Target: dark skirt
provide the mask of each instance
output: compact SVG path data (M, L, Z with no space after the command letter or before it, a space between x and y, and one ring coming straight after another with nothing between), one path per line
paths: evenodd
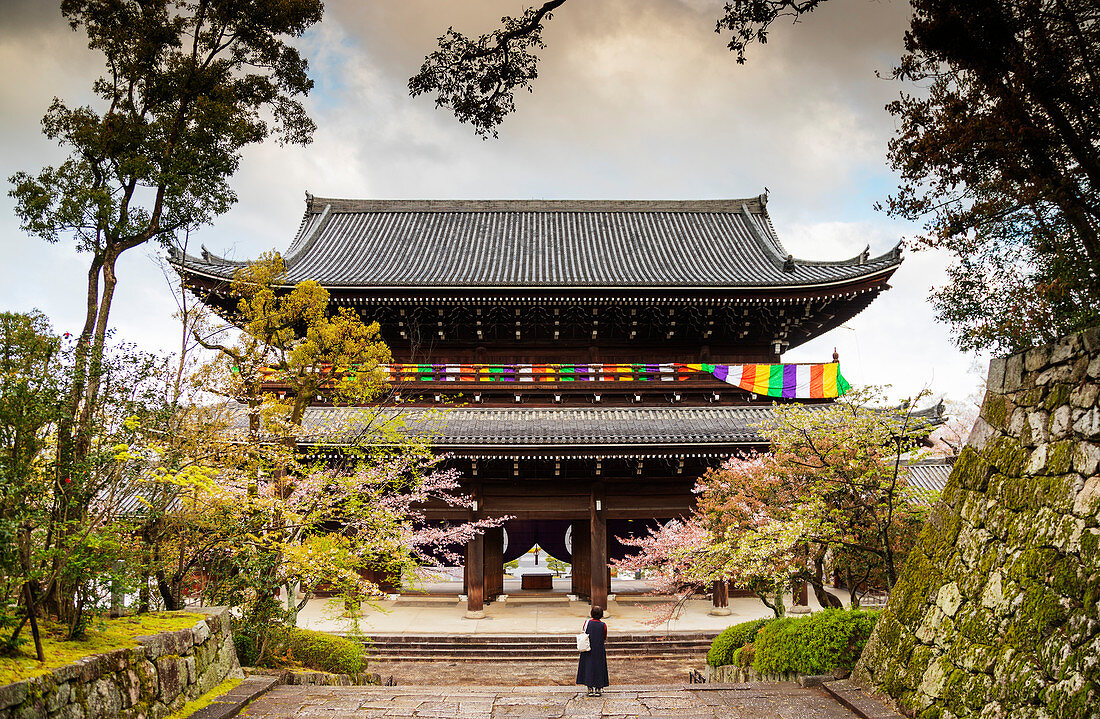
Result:
M587 687L602 688L609 686L608 671L605 647L607 629L605 623L595 620L589 620L585 631L589 635L590 643L590 651L580 653L576 683Z

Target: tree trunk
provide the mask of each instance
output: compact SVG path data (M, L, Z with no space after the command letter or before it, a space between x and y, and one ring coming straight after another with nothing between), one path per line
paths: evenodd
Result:
M838 608L842 607L842 602L825 589L824 580L824 551L820 551L815 553L811 560L813 565L813 571L809 573L808 580L814 591L815 596L820 605L824 608Z

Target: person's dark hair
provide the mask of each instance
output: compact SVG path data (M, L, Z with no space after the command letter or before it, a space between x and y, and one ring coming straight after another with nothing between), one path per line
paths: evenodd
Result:
M602 608L598 606L594 606L591 610L591 618L598 620L602 619L604 613Z

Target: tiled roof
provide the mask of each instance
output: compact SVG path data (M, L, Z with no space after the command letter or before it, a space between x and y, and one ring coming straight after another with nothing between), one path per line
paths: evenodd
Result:
M912 488L927 493L941 494L953 469L953 462L946 459L936 459L916 462L907 465L907 481Z
M632 445L759 445L767 442L757 428L774 414L770 405L697 407L681 406L653 407L440 407L346 407L318 406L306 408L299 441L304 444L348 444L358 437L368 437L375 442L387 431L430 438L433 445L440 447L530 447ZM912 413L911 417L934 424L942 421L937 406ZM820 412L835 408L833 404L805 404L806 411ZM239 406L235 423L242 432L248 424L243 408Z
M303 442L332 441L332 435L347 437L360 434L365 427L378 425L399 416L393 427L403 426L402 432L431 438L433 444L442 448L461 446L541 446L688 444L759 444L766 441L755 427L773 414L768 406L737 406L730 407L552 408L448 408L439 410L422 408L382 409L335 407L312 407L307 410L303 423ZM809 405L824 408L829 405Z
M740 288L826 285L851 281L897 268L901 260L898 249L872 259L867 253L839 262L789 260L768 216L764 198L703 201L419 201L343 200L310 197L300 230L285 255L288 267L287 285L311 278L328 287L417 288L504 287L587 287ZM204 249L202 257L175 255L175 259L197 274L227 279L241 263L214 256Z

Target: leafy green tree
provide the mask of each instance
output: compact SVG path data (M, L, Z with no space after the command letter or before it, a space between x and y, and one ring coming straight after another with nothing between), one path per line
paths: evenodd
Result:
M451 28L438 40L439 49L427 57L418 74L408 80L411 95L435 94L437 107L449 107L460 122L469 123L479 136L497 136L497 128L506 116L515 111L514 96L517 89L531 91L531 82L537 78L537 57L533 51L546 47L541 40L544 22L551 19L553 10L565 4L566 0L548 0L539 7L527 9L519 18L503 17L502 28L473 40Z
M697 505L692 515L641 540L623 541L641 551L620 565L635 570L651 568L661 589L682 596L705 591L714 581L728 581L754 592L780 616L783 596L792 579L810 583L821 606L839 606L840 602L826 590L825 569L830 560L847 579L853 605L869 590L888 590L896 582L898 569L913 544L925 514L928 497L913 492L907 485L903 456L916 449L933 427L908 411L874 407L876 396L864 390L852 392L826 408L790 404L775 406L774 418L760 427L773 448L769 454L733 458L704 475L696 485Z
M931 295L938 318L951 326L955 341L966 350L1014 351L1100 322L1100 134L1100 9L1094 0L911 0L913 16L893 78L918 88L886 106L899 128L889 147L888 160L901 179L899 190L882 205L890 214L924 224L915 246L945 249L955 256L947 283ZM532 89L545 23L566 2L555 0L503 20L501 28L472 40L450 28L409 84L412 94L429 93L482 136L489 136L514 108L514 92ZM715 25L740 64L753 43L765 44L776 22L795 21L825 4L828 0L732 0L724 5Z
M329 292L311 280L286 288L284 261L274 252L237 271L230 289L239 299L231 324L193 330L197 343L218 353L191 377L193 395L174 408L171 431L160 431L145 472L145 486L175 500L156 505L141 524L142 541L147 545L150 567L164 605L173 609L194 595L240 609L239 627L261 661L269 660L281 626L295 625L297 613L324 583L343 596L355 619L360 601L379 595L379 587L367 578L379 571L398 578L503 519L461 523L445 527L429 526L421 513L425 503L472 506L458 491L457 473L440 471L425 442L403 436L399 415L377 407L363 407L390 389L382 365L391 357L375 323L366 323L345 308L329 314ZM305 411L320 399L348 407L349 422L329 427L306 426ZM344 444L350 458L339 471L317 464L308 457L310 444ZM210 394L225 398L226 403L209 403Z
M28 314L0 312L0 580L0 629L13 630L6 642L7 651L14 651L21 622L34 617L27 609L35 604L30 578L32 565L29 529L41 523L47 509L41 499L48 491L50 431L57 418L63 387L58 375L62 355L60 338L55 336L45 316L36 311ZM36 650L40 661L44 660L37 627L34 623ZM22 620L18 619L20 602L22 606Z
M29 314L0 313L0 533L0 602L4 609L0 625L12 631L3 640L9 652L19 647L21 630L29 620L34 633L39 612L64 620L71 637L81 636L89 617L110 608L110 588L119 588L124 580L117 564L130 550L129 538L112 526L117 513L130 500L127 489L133 482L141 465L142 425L155 406L155 379L161 360L124 345L109 346L101 361L103 385L93 412L94 423L82 469L84 481L66 495L59 493L55 479L56 442L73 373L73 343L54 335L45 317L36 312ZM55 510L60 502L74 497L87 509L66 517ZM58 607L57 597L68 598Z
M79 251L89 254L86 320L76 341L72 379L58 431L56 480L61 523L88 510L77 498L90 495L82 488L103 381L109 315L117 283L116 262L123 253L151 241L168 244L182 231L204 225L229 209L236 198L229 184L244 148L274 135L282 142L308 143L314 128L298 99L311 89L306 61L285 39L299 36L321 18L322 2L314 0L62 0L61 11L74 30L84 29L91 48L103 54L107 73L92 85L99 106L72 107L56 98L43 119L43 133L71 151L66 161L33 174L21 171L10 178L22 229L51 243L71 237ZM58 607L72 602L56 596Z

